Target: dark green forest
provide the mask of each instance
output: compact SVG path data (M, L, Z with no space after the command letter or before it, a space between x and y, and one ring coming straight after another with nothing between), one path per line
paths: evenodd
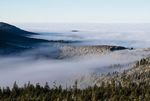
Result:
M87 89L78 89L77 81L74 85L74 86L64 89L63 90L61 86L57 87L55 86L51 88L49 86L47 82L45 85L46 86L40 86L40 84L36 84L35 86L29 83L24 85L24 87L18 87L18 86L15 82L13 87L10 91L10 88L8 87L0 89L0 101L149 101L150 97L150 87L149 82L142 82L138 84L131 82L133 83L130 83L126 86L122 86L120 82L115 83L114 79L113 81L112 79L111 83L101 83L103 84L99 87L95 85L96 86L85 88Z
M56 86L55 82L51 88L47 82L45 86L41 86L38 82L36 85L31 84L30 82L26 84L22 87L19 87L16 82L14 84L12 88L7 87L3 88L0 88L0 101L149 101L150 99L150 58L146 58L139 61L130 69L121 73L117 73L117 72L112 74L106 75L104 80L100 79L97 82L95 86L93 86L82 89L78 87L78 83L76 80L73 86L67 87L65 88L60 85L61 86Z

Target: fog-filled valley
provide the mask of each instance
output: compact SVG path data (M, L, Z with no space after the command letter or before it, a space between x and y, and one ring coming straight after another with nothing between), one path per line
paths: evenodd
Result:
M22 38L22 41L11 40L8 42L2 39L2 43L8 44L15 49L12 54L0 54L0 86L12 86L15 81L21 86L22 86L29 81L34 84L39 83L43 85L47 82L52 86L54 82L59 85L60 84L64 86L73 84L75 80L78 80L81 87L86 87L90 85L94 85L94 81L91 75L99 75L111 73L116 71L121 72L130 68L134 65L136 61L149 56L150 52L148 48L149 48L150 24L15 24L20 28L32 32L38 33L39 34L34 34L25 37L29 39ZM4 47L5 50L11 50L10 47ZM23 47L22 52L16 50L19 49ZM2 53L4 53L3 46L1 46ZM24 49L29 45L31 45L30 48ZM34 41L30 40L34 39Z

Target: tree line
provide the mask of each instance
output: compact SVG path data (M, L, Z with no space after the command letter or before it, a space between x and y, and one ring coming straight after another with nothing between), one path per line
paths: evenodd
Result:
M86 88L82 89L78 87L78 83L76 80L73 86L68 87L64 88L61 85L57 87L55 83L53 87L50 87L48 83L47 83L43 86L42 86L38 83L35 85L31 84L30 82L26 84L22 87L19 87L16 82L14 84L12 88L7 87L3 88L0 88L0 101L149 101L150 99L150 58L146 59L143 59L138 62L137 63L131 70L126 71L122 73L116 73L106 76L107 80L103 81L100 81L99 85L90 86Z

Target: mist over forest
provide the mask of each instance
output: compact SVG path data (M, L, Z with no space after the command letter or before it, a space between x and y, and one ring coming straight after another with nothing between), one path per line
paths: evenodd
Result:
M150 30L149 29L150 25L148 24L144 25L140 24L96 24L88 24L90 25L82 24L42 24L36 25L32 24L28 24L21 25L20 23L19 27L26 30L37 33L39 34L33 34L27 37L34 39L34 43L37 39L47 40L50 42L45 42L39 43L24 51L18 53L14 53L9 55L0 55L0 86L12 86L15 81L21 86L22 86L29 81L34 84L39 83L43 86L47 81L51 86L55 81L58 85L60 84L65 86L68 85L72 85L76 79L80 82L81 87L93 85L93 80L88 78L93 74L99 75L111 73L116 71L121 72L130 68L137 61L149 55L149 51L143 50L149 47L149 42L148 38ZM127 48L122 50L121 50L111 51L113 49L109 49L109 45L112 46L122 46ZM20 44L16 42L12 44L20 47L27 47ZM101 45L108 45L108 48L105 49L107 46L101 47ZM77 30L75 32L71 30Z

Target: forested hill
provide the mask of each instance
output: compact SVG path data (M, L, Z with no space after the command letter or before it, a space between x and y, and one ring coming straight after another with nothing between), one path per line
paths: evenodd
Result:
M0 23L0 31L1 31L13 34L18 35L23 35L25 36L30 35L34 35L32 34L37 35L37 33L35 33L23 30L13 25L7 23L1 22Z
M37 35L36 33L32 33L32 32L25 31L12 25L6 23L0 22L0 54L6 54L16 52L22 51L23 50L32 48L32 46L38 43L44 42L48 42L48 41L40 39L36 39L28 37L31 35Z
M127 48L119 46L109 46L105 45L91 46L85 46L77 47L67 46L66 44L76 43L77 42L78 44L78 41L74 41L58 40L48 40L32 38L30 36L34 35L38 35L40 34L36 33L25 31L15 26L2 22L0 22L0 55L4 55L17 53L21 52L25 50L33 49L33 48L36 44L37 46L41 43L48 43L46 42L54 43L58 43L62 45L59 46L63 46L62 44L65 44L65 47L59 47L61 52L62 52L63 57L65 57L77 55L95 54L97 53L100 54L107 51L113 51L127 49ZM49 52L48 54L50 54Z

